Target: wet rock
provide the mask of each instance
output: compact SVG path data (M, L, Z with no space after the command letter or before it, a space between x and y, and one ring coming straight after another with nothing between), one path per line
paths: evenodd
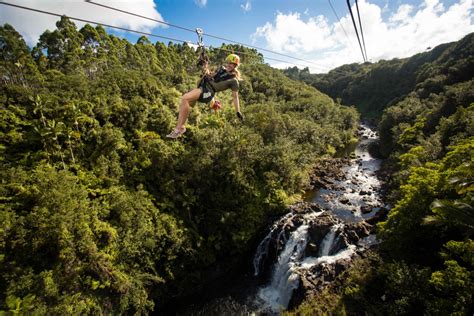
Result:
M305 299L308 294L314 289L315 285L310 281L311 277L312 276L309 275L305 276L301 276L300 279L299 286L294 290L293 291L292 296L288 305L288 309L290 310L300 305Z
M347 237L345 233L339 235L337 241L331 248L329 252L329 255L333 255L339 252L339 251L348 247L350 243L349 242Z
M300 202L292 205L289 207L289 211L299 214L304 214L314 212L318 212L322 211L320 207L315 203L304 202Z
M336 280L336 278L349 268L353 259L342 259L333 264L329 264L325 263L312 267L310 271L300 272L300 281L298 287L293 291L288 308L291 309L301 304L305 299L318 292Z
M343 167L349 164L350 160L348 159L331 158L319 160L313 169L310 176L310 183L315 189L324 188L328 188L334 185L334 180L344 179L344 174Z
M380 151L380 143L377 141L372 141L368 146L368 151L371 157L382 159L383 157L383 156Z
M318 245L313 242L308 242L308 243L305 250L305 257L315 257L317 256L319 252L319 248Z
M363 222L354 223L346 225L346 229L349 231L355 232L359 238L359 239L365 237L369 236L373 230L373 226L369 223L366 221L361 221Z
M361 206L361 210L362 214L366 214L370 213L373 209L374 208L370 205L363 205L365 206Z
M387 216L389 212L386 208L381 208L380 210L376 212L374 216L366 220L367 223L373 225L381 221L383 221L387 219Z
M330 222L325 223L321 222L319 223L315 223L308 228L308 236L310 241L315 244L319 245L330 229L334 224Z
M352 259L343 259L337 261L334 266L334 277L340 274L349 268L351 264Z
M347 198L342 198L341 200L340 198L340 203L345 204L349 204L349 199Z
M300 216L296 217L295 217L292 222L292 226L293 225L297 227L301 226L304 222L304 221L303 217L298 217Z
M347 233L347 237L348 239L352 244L356 244L359 240L360 239L356 232L354 231L349 231Z

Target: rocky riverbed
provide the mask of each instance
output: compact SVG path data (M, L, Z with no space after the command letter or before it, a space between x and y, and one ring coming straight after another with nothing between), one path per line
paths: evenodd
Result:
M332 287L341 280L340 276L350 267L354 259L365 254L366 250L377 244L375 223L386 218L389 206L384 205L381 196L382 185L377 176L381 161L373 156L376 149L377 134L363 124L359 130L359 142L351 158L333 158L322 160L315 167L311 176L311 185L303 201L289 207L286 214L275 221L257 247L253 260L253 271L229 281L229 286L225 292L203 305L189 306L179 315L248 315L253 313L266 315L279 314L284 310L298 306L304 299L316 294L327 287Z
M375 224L386 217L389 207L384 205L380 194L381 183L376 174L380 166L381 161L370 154L377 139L376 133L366 126L362 125L359 131L359 142L355 150L353 158L331 159L323 160L316 166L311 178L312 191L308 192L303 202L291 206L286 215L274 223L268 234L259 245L254 258L255 276L263 280L265 285L258 290L253 302L256 311L262 313L277 314L282 310L297 306L307 297L315 294L333 281L350 266L355 257L359 256L367 249L377 243L375 232Z

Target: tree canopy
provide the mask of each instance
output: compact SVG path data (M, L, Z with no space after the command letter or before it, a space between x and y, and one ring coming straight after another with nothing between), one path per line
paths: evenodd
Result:
M379 251L358 262L347 275L341 288L332 292L325 292L311 302L306 303L298 312L303 313L328 313L406 315L469 315L473 313L474 273L474 243L472 239L474 230L474 163L474 34L470 34L458 42L438 46L431 51L403 60L382 61L376 64L346 65L316 80L327 80L328 88L333 89L359 106L364 114L379 114L380 151L386 158L383 169L388 190L387 202L393 205L386 220L378 225ZM326 309L320 307L322 303L330 300L335 303ZM386 86L385 90L375 86L369 91L369 86L376 84ZM372 96L378 96L377 103L371 103ZM334 77L339 73L343 73L340 78ZM373 80L381 72L379 79Z
M455 83L469 81L473 72L473 58L472 54L474 33L471 33L459 41L440 45L426 52L417 54L411 57L402 59L382 60L376 63L351 64L338 67L325 74L310 74L307 68L300 71L297 67L286 69L285 72L290 78L302 80L335 99L340 98L343 104L355 105L364 117L379 120L385 108L397 103L413 91L422 96L427 96L431 93L440 93L445 87Z
M134 44L106 32L104 28L87 25L78 30L73 22L63 16L54 31L44 31L36 46L30 49L19 34L9 25L0 26L0 178L0 310L16 313L93 314L147 313L158 309L172 298L195 293L219 265L223 272L254 244L259 231L268 223L268 218L282 212L284 207L296 199L308 183L308 172L318 158L331 154L351 141L358 124L358 115L355 109L337 104L329 97L307 85L287 78L283 73L264 64L262 57L254 50L236 45L225 45L208 51L214 65L218 65L230 50L246 52L241 56L243 77L240 94L246 121L242 124L235 118L229 93L218 94L225 107L217 116L204 105L194 107L190 115L187 136L179 141L168 141L164 137L176 123L179 96L194 87L199 79L196 51L186 44L154 43L143 37Z

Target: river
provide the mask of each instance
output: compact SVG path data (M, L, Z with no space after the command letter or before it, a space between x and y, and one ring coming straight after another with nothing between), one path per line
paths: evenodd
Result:
M307 278L317 286L316 275L321 275L320 267L329 265L341 261L348 261L357 252L377 243L375 235L366 232L356 238L352 237L355 231L360 232L361 223L375 215L383 205L380 194L381 184L376 175L382 161L369 155L369 145L377 140L378 136L369 126L362 124L359 130L359 141L354 151L355 156L343 170L343 176L333 180L331 186L306 194L306 201L318 206L317 208L301 211L292 211L277 220L257 247L253 260L253 273L241 277L241 279L232 281L236 286L223 296L201 306L192 307L181 314L188 315L245 315L254 314L277 315L287 308L293 299L294 290L301 291L301 278Z

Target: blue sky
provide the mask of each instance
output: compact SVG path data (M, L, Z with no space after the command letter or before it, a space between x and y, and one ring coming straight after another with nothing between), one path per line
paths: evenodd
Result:
M272 66L282 68L295 65L310 67L311 72L325 72L342 64L363 61L362 56L345 0L161 0L93 0L100 3L192 29L199 27L206 33L245 43L309 61L309 63L265 52L261 52L270 59L265 60ZM445 42L455 41L474 31L473 16L473 0L358 0L368 59L373 62L383 59L408 57ZM192 33L96 6L81 0L3 0L3 2L19 4L24 6L165 36L196 43L197 36ZM33 46L42 32L47 29L53 30L57 18L2 5L0 9L0 24L10 23L22 34L29 45ZM137 35L109 30L135 43ZM205 37L205 45L219 46L223 41ZM338 19L330 7L330 3L334 6ZM352 7L355 13L355 0L351 0ZM284 60L288 63L279 62L271 59ZM149 38L154 43L158 38ZM77 26L84 25L76 21Z

